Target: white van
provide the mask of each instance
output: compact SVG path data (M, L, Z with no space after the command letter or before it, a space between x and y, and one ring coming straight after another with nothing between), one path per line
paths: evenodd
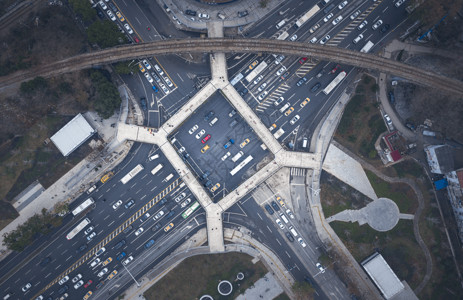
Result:
M293 236L296 237L299 235L297 233L293 226L290 226L289 229Z
M163 168L163 165L162 164L159 164L154 168L153 169L151 172L153 176L154 175L158 172Z
M87 192L87 194L91 194L96 188L96 185L93 185L92 188L91 186Z
M281 213L280 216L283 221L284 221L287 225L289 221L283 213Z
M173 144L177 141L175 137L171 139L171 143Z
M225 15L219 12L217 15L217 17L223 20L226 18Z
M289 102L287 103L279 109L280 113L282 113L287 109L290 107L290 103Z
M152 161L158 158L159 158L159 154L154 154L156 155L153 155L149 157L149 161Z
M163 181L166 182L173 178L174 176L172 173L167 176L166 177Z
M237 153L232 159L233 162L235 162L240 159L243 155L244 154L243 151L241 151Z
M304 138L303 139L302 147L305 148L307 147L308 142L308 138L306 137Z
M283 26L284 26L286 22L287 21L283 20L279 22L276 26L277 29L279 29Z
M209 125L212 127L218 120L218 119L216 116L214 119L209 122Z

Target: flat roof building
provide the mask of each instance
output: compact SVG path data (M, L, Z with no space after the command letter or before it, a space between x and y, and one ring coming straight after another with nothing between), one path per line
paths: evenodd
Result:
M390 299L404 289L404 285L402 283L384 259L380 253L376 252L360 263L363 267L380 291L385 299Z
M87 121L82 115L83 114L78 114L69 122L50 138L51 140L60 151L64 157L70 154L80 146L93 135L96 131Z

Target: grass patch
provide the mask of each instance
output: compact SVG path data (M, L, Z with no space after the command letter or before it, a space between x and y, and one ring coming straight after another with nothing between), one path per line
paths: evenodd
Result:
M398 177L405 178L403 177L419 178L423 176L423 170L421 166L412 160L405 160L401 162L392 166L394 170L395 170Z
M394 201L397 205L401 213L409 213L413 214L416 210L418 206L418 201L416 200L416 196L411 188L407 184L397 183L392 184L384 181L368 170L365 170L367 176L374 190L378 197L388 198Z
M283 293L279 295L275 298L273 299L276 300L290 300L290 298L285 294L287 293Z
M377 159L377 155L374 144L380 134L387 130L377 106L376 97L377 84L370 76L364 76L357 87L354 95L345 108L344 113L336 132L335 137L339 142L350 149L355 153L358 153L362 156L371 160Z
M335 177L324 171L322 171L321 182L321 198L323 210L326 218L347 209L359 209L367 205L371 200L356 190L339 180Z
M215 299L233 299L255 283L260 278L268 272L262 262L252 263L252 257L241 253L228 253L224 254L201 255L188 258L166 275L157 283L144 293L144 297L151 300L160 299L199 299L200 296L206 294L210 295ZM233 290L232 294L226 297L222 297L217 291L217 285L220 280L229 280L233 285ZM234 281L238 272L243 272L246 278L238 283Z

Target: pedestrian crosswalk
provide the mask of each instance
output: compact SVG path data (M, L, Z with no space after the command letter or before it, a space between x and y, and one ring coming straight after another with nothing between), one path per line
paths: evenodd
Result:
M261 112L265 111L268 107L273 105L273 103L285 93L290 87L286 82L284 82L277 88L266 98L255 108L255 110Z
M310 58L296 71L296 75L299 77L303 77L315 67L319 62L317 59Z
M365 19L381 2L379 1L377 2L376 2L371 6L364 12L351 22L344 28L328 41L326 44L330 46L338 46L341 42L342 41L360 25ZM360 35L361 31L359 31Z
M291 168L290 174L292 175L290 176L295 176L304 177L306 172L306 170L301 168Z

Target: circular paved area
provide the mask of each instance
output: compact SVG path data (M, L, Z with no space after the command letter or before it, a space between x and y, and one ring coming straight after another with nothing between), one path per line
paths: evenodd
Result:
M383 232L388 231L395 227L398 222L399 218L400 211L396 203L391 200L387 198L380 198L368 204L364 209L364 216L365 214L367 223L374 229Z

